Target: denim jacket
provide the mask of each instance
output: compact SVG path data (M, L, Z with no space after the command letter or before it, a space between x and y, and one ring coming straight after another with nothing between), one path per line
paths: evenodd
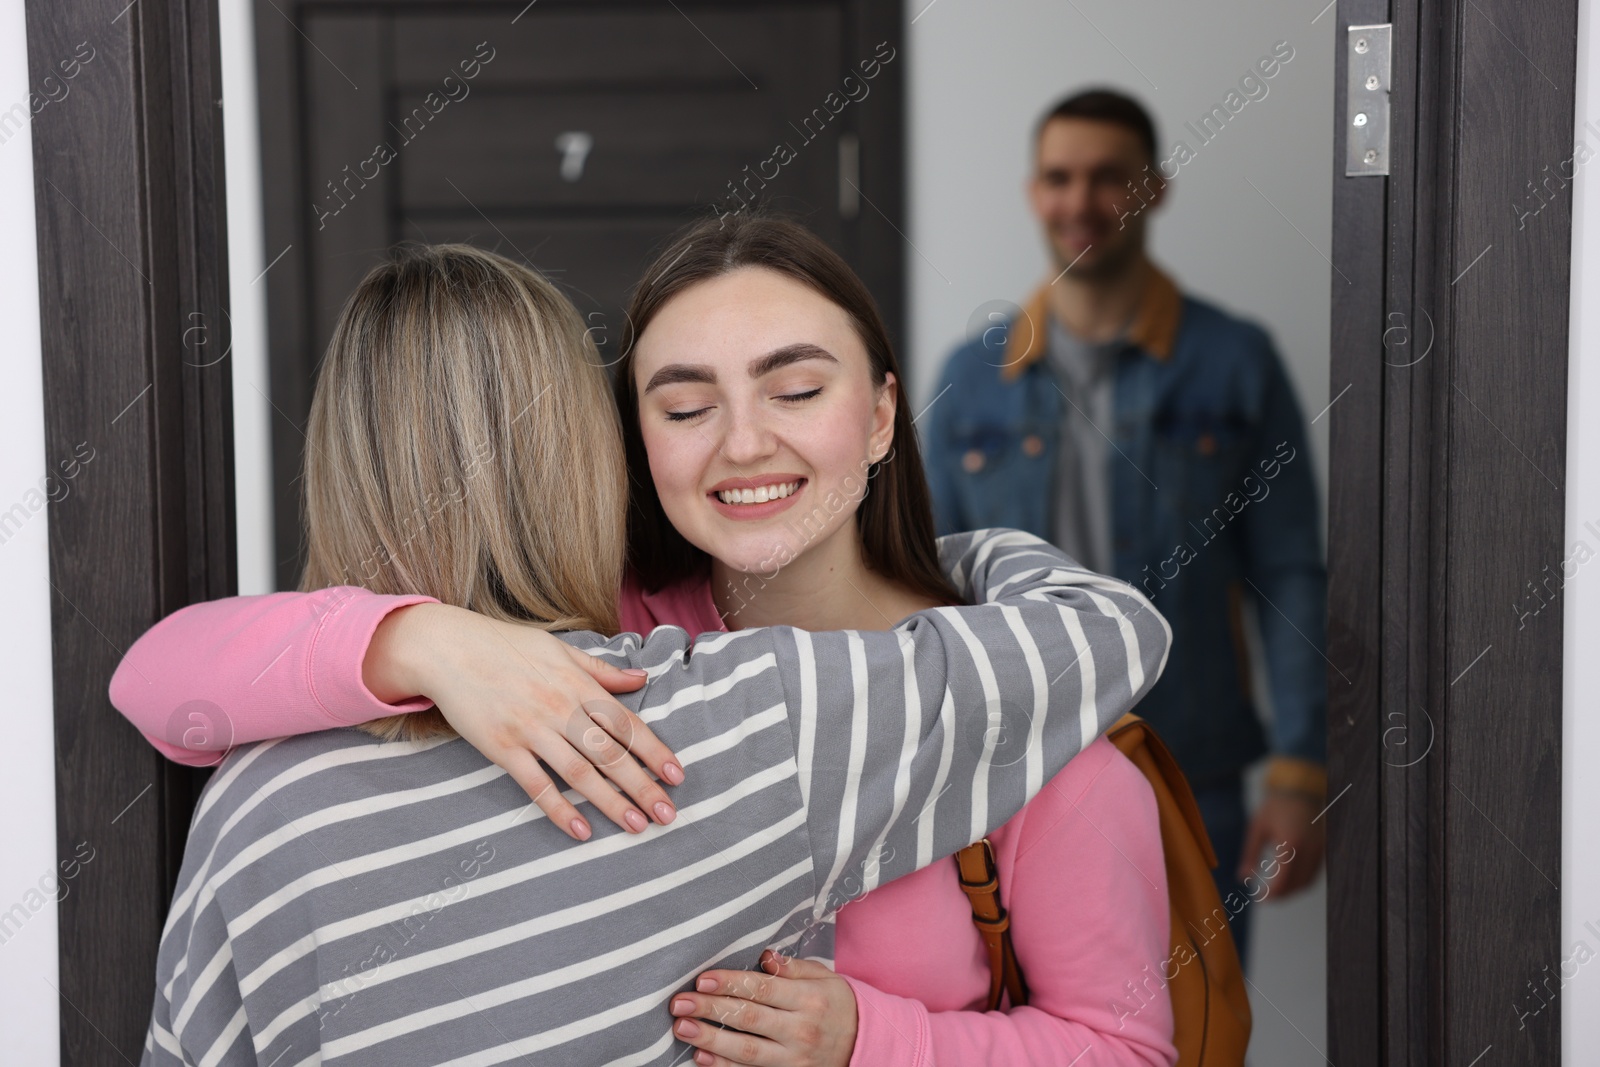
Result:
M1318 508L1303 416L1271 341L1261 328L1182 294L1163 273L1155 270L1127 334L1132 345L1118 360L1114 382L1114 424L1101 428L1115 445L1110 454L1113 574L1145 592L1173 626L1174 640L1166 673L1136 710L1158 729L1195 786L1223 781L1269 750L1255 710L1241 608L1247 599L1255 606L1274 716L1268 786L1325 795L1327 662L1324 657L1326 571L1322 560ZM1045 356L1048 305L1042 288L1018 317L996 325L952 353L924 420L924 447L940 532L1011 526L1050 539L1066 402Z

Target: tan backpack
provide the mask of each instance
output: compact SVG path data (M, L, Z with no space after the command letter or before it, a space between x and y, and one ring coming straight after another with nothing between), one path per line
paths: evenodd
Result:
M1130 712L1109 729L1106 737L1147 777L1157 801L1170 900L1171 951L1159 968L1171 996L1179 1067L1241 1067L1251 1032L1251 1013L1243 973L1222 902L1211 873L1218 864L1188 782L1169 751L1149 724ZM1012 1006L1027 1004L1027 988L1012 946L1008 916L1000 903L998 873L987 838L963 849L956 856L962 887L969 897L975 922L988 950L992 977L987 1010L997 1010L1006 994Z

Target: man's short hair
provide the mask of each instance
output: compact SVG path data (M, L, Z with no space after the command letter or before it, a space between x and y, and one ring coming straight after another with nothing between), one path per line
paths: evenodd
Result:
M1156 133L1154 123L1146 109L1137 100L1111 89L1096 88L1082 91L1060 100L1043 115L1036 125L1034 139L1036 147L1048 122L1058 119L1083 119L1109 123L1132 130L1139 138L1149 158L1153 161L1156 157Z

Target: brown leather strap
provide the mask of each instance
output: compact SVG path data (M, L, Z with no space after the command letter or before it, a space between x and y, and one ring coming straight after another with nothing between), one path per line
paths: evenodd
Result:
M975 924L983 939L989 958L991 981L986 1010L996 1010L1000 1007L1002 991L1008 993L1013 1007L1025 1005L1028 998L1026 984L1017 963L1009 928L1009 917L1000 901L998 872L989 840L984 839L961 850L956 854L960 886L969 898Z

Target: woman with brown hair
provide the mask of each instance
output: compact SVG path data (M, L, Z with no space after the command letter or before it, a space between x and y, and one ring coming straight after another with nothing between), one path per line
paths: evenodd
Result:
M758 216L702 223L678 236L647 271L629 307L629 340L615 380L633 486L629 520L630 584L622 601L626 628L676 624L690 630L775 624L881 629L917 610L958 601L937 565L931 506L909 406L901 402L899 368L875 305L857 277L821 240L793 222ZM724 971L707 973L698 992L675 998L679 1037L702 1048L697 1063L783 1066L789 1063L914 1065L919 1063L1166 1064L1174 1061L1171 1007L1160 987L1144 990L1149 963L1167 955L1169 906L1154 794L1138 770L1103 737L1095 741L1021 813L989 838L1030 1002L1003 1013L981 1011L990 987L989 963L952 858L867 892L839 913L836 960L842 981L821 964L789 961L762 983ZM1028 718L1002 711L993 731L998 744L1016 744ZM695 1022L726 1022L741 1034Z
M664 250L635 295L617 391L633 493L628 518L630 564L621 604L623 627L643 631L665 622L696 632L779 624L809 629L889 630L909 615L960 602L938 563L929 500L895 358L871 299L838 255L797 224L756 216L694 226ZM1165 879L1153 796L1138 771L1108 744L1085 732L1085 753L991 839L1031 1001L1004 1013L981 1011L989 985L987 959L951 862L925 853L932 841L919 841L916 856L882 857L885 870L932 865L894 883L871 871L839 915L837 975L821 963L782 959L755 984L722 970L703 974L697 992L674 997L675 1034L698 1047L696 1062L763 1065L928 1062L1171 1063L1171 1008L1161 996L1131 992L1167 948ZM366 658L375 694L395 700L425 691L463 722L462 735L501 739L479 749L500 763L527 694L556 707L567 697L538 656L436 628L420 638L381 625ZM1005 705L994 677L981 693L955 694L971 711L987 706L983 745L1016 752L1038 778L1029 740L1037 709ZM444 692L382 681L439 644L463 647L476 639L475 669ZM859 709L851 735L818 739L817 755L858 776L869 684L860 676ZM539 802L564 827L568 813L546 789ZM511 759L531 793L539 781L520 759ZM642 831L643 819L629 808L618 821ZM312 724L279 722L279 733Z

